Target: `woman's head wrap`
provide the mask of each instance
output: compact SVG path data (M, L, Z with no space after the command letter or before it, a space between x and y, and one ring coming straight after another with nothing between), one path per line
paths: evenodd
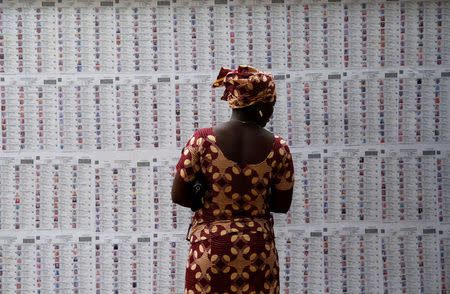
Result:
M226 88L220 100L227 100L231 108L241 108L252 105L258 102L268 103L269 102L276 102L276 90L273 75L269 73L260 71L253 67L240 65L237 70L229 69L222 67L216 80L213 85L213 87L220 87L224 86Z

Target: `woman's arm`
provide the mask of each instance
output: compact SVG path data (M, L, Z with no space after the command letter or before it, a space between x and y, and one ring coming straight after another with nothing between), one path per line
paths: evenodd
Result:
M187 196L188 195L189 187L190 186L189 182L184 181L182 177L177 173L175 173L175 177L173 181L172 189L171 193L172 201L177 204L186 207L191 207L191 205Z
M273 186L272 186L269 193L269 202L270 210L271 212L280 213L285 213L289 210L291 205L293 192L293 188L292 188L288 190L278 190Z
M173 202L182 206L192 208L191 200L188 197L192 181L194 181L196 176L200 169L199 156L198 152L204 139L202 137L202 129L198 129L190 138L182 150L180 158L176 166L176 171L172 186L171 197Z

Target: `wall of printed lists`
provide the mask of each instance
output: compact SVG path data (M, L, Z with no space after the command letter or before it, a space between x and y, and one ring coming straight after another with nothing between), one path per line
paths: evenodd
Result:
M274 73L278 95L275 114L266 128L288 140L295 161L296 181L292 206L288 214L276 214L276 241L279 254L281 293L448 293L450 280L450 1L262 0L80 1L20 1L0 0L0 101L1 105L0 182L0 293L184 293L184 273L188 248L185 238L191 211L171 203L170 192L174 168L183 146L195 130L228 120L230 113L226 102L219 100L224 88L210 88L222 66L234 68L243 63Z

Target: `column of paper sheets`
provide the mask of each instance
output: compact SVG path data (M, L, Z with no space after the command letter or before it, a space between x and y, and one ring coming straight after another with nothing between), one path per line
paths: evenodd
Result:
M377 0L373 1L351 0L204 0L26 1L0 0L0 98L1 130L0 157L0 293L184 293L184 273L189 245L185 238L192 211L171 202L170 191L178 157L194 130L228 121L231 111L221 97L224 89L211 87L221 67L234 68L247 64L274 74L278 96L274 114L266 128L287 140L293 154L296 180L291 210L286 214L275 214L276 242L279 256L281 293L447 293L450 285L450 4L447 0Z

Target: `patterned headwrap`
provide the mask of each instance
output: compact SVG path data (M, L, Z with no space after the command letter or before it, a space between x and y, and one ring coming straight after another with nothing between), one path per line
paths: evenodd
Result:
M229 69L222 67L216 80L213 85L213 87L226 87L226 88L220 100L227 100L231 108L241 108L252 105L258 102L276 102L276 92L274 79L272 74L260 71L253 67L240 65L237 70Z

